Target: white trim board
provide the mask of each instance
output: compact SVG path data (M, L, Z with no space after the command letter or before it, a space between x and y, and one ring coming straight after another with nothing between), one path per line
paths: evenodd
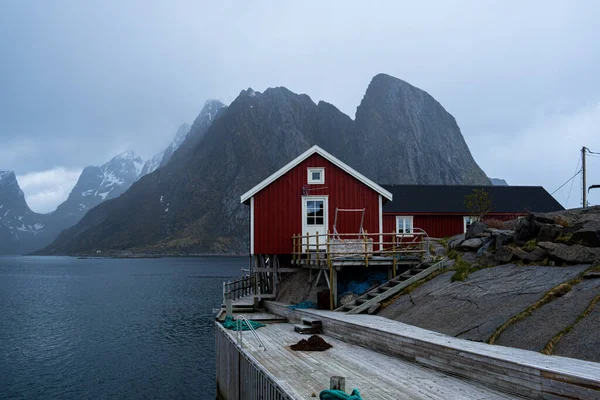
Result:
M314 145L306 151L254 187L241 196L241 203L246 203L250 198L276 180L292 169L300 163L315 153L318 154L366 185L390 201L393 199L393 195L388 191L355 170L318 146Z

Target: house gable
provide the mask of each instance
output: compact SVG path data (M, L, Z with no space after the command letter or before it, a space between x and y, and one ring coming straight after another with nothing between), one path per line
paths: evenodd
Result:
M251 197L253 196L281 177L302 162L314 154L317 154L361 182L381 195L386 199L391 201L393 197L391 193L379 185L369 179L318 146L315 145L300 155L280 169L241 196L241 203L248 204Z

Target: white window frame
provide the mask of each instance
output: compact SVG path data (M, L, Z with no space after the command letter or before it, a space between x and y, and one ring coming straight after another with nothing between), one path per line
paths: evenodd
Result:
M307 168L307 180L308 184L324 184L325 182L325 168L321 167L319 168ZM321 178L318 180L313 180L312 177L312 173L315 172L319 172Z
M397 236L402 237L412 237L414 232L414 220L413 216L396 216L396 223L395 228ZM398 224L400 219L405 220L410 220L410 232L406 232L406 227L404 222L403 224L403 232L399 232L399 226Z
M467 221L470 220L470 224L471 224L477 221L476 217L472 216L464 216L463 219L463 233L466 233L468 228L467 225Z

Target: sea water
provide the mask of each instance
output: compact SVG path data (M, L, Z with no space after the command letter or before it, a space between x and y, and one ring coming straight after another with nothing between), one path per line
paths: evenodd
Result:
M66 257L0 257L0 399L77 399L88 398L161 399L172 398L215 399L214 308L220 306L222 298L222 282L239 277L248 263L248 257L158 258L152 259L81 259Z

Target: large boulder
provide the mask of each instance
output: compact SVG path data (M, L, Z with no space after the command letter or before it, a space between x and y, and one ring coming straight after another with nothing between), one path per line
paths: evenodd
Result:
M593 247L600 247L600 221L589 221L584 223L583 223L582 227L572 233L572 241L576 242L580 242L585 245Z
M498 250L505 245L509 243L513 240L514 231L510 230L488 229L488 231L491 235L491 236L495 241L495 246L496 250Z
M512 248L507 246L502 246L496 253L494 257L495 261L500 264L505 264L509 263L512 259L514 254L513 255L513 250Z
M458 247L465 239L465 234L458 234L448 239L448 248L450 249L454 249Z
M526 264L542 262L541 261L545 260L548 256L548 251L540 247L536 247L535 249L530 252L528 252L520 248L516 248L512 249L513 251L513 255L517 257L521 261Z
M514 240L517 245L523 245L528 241L536 237L540 230L540 225L534 219L532 214L531 214L525 218L523 218L519 221L518 225L514 234Z
M479 238L472 238L462 242L460 245L461 248L467 251L475 251L479 249L483 244L483 240Z
M488 228L486 224L482 222L478 221L474 221L469 227L465 235L465 239L468 240L475 237L479 237L485 233Z
M565 244L548 242L539 242L538 246L547 251L552 259L564 262L570 264L585 264L593 262L600 259L600 248L593 248L580 245L573 245L569 246Z
M562 231L562 226L555 224L543 224L540 229L537 239L538 242L550 242L555 240L559 235Z

